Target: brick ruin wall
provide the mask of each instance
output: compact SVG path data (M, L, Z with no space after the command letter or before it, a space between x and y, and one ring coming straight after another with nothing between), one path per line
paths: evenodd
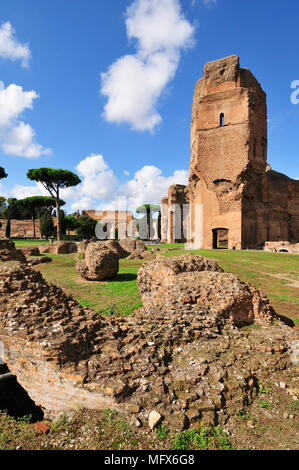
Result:
M33 225L32 220L21 220L11 219L11 238L33 238L34 236ZM2 225L0 228L0 237L5 237L5 232L7 223L7 219L0 219ZM36 236L37 238L41 238L40 227L40 220L35 220Z
M0 242L0 340L4 346L4 361L35 403L43 408L48 415L82 406L91 409L111 408L125 413L136 414L143 420L154 407L165 419L165 423L182 428L199 419L214 419L217 412L235 405L239 407L246 394L253 395L257 390L247 384L266 369L274 374L293 374L289 351L295 340L293 329L281 323L265 297L257 289L240 281L233 275L224 273L214 261L192 255L170 258L160 257L143 265L138 274L138 283L144 306L129 317L100 316L90 309L81 306L57 287L47 283L40 273L27 265L23 256L5 240ZM254 322L263 326L250 337L238 326Z

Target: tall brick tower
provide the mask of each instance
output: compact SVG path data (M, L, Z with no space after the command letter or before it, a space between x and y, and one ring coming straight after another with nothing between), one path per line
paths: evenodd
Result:
M210 248L222 246L241 248L247 247L247 237L254 246L260 241L258 234L264 230L264 205L262 201L262 180L265 173L267 161L267 119L266 96L259 83L249 70L240 68L238 56L234 55L229 57L207 63L204 68L204 76L197 82L193 100L191 127L191 153L189 183L189 196L192 208L191 225L195 244ZM202 211L195 213L196 204L202 205ZM261 235L261 239L266 239L266 234Z
M163 208L162 221L164 225L164 238L171 242L178 241L173 235L174 221L180 221L181 207L189 203L188 233L186 238L199 248L257 249L262 247L266 241L282 241L299 242L299 182L272 170L267 163L267 116L266 95L257 80L249 70L240 68L238 56L234 55L208 63L204 66L204 76L196 84L193 100L191 124L191 154L188 186L176 185L170 187L168 198L162 200L162 204L168 204L168 211Z

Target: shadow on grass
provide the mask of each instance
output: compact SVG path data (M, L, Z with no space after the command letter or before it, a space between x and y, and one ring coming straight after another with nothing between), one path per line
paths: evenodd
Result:
M134 281L137 279L137 274L129 273L118 273L111 281L121 282L125 282Z
M290 318L277 313L276 311L276 314L280 321L293 328L294 326L295 328L295 322Z

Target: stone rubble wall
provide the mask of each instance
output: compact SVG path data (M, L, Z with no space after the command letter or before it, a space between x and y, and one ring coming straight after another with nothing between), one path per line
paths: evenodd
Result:
M280 242L266 242L264 247L264 251L271 252L287 252L293 254L299 254L299 243L293 244L287 241L282 241Z
M191 286L194 282L193 275L210 275L217 295L226 295L213 280L213 276L223 276L221 268L200 257L182 257L162 262L159 257L142 269L138 277L145 306L128 317L103 317L90 309L83 307L59 288L46 282L38 271L15 259L0 261L0 340L4 345L4 360L33 400L49 414L74 409L78 406L94 409L109 408L136 415L143 422L153 408L160 413L166 425L180 430L197 421L218 422L256 396L259 378L263 378L265 372L275 375L292 373L291 353L295 339L293 329L282 323L271 313L276 322L272 325L260 295L257 304L258 312L266 321L251 335L235 325L233 316L228 314L227 305L217 307L216 301L194 303L192 297L181 299L181 293L193 293L200 285ZM159 277L157 263L174 279L185 275L183 287L173 291L174 282L167 280L163 288L167 285L173 296L172 308L157 308L149 299L151 271L156 272L162 286L164 276ZM232 278L230 294L235 298L240 295L233 290L240 285ZM211 271L192 271L197 266ZM147 271L149 280L144 279Z

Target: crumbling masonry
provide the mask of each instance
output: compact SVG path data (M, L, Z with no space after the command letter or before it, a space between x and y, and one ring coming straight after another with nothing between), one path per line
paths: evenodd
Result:
M152 408L160 413L166 425L179 430L199 421L223 423L236 410L240 409L257 395L258 383L267 371L275 380L296 384L293 378L298 359L292 352L298 342L294 329L280 322L265 296L255 288L241 281L232 274L225 273L214 261L199 256L159 257L141 266L138 275L138 283L144 307L126 317L105 317L88 308L84 308L57 287L47 283L39 272L29 267L24 256L14 249L12 242L0 239L0 340L3 344L3 360L33 401L49 415L80 407L95 409L111 408L136 416L145 423ZM254 322L261 327L250 334L239 327Z

